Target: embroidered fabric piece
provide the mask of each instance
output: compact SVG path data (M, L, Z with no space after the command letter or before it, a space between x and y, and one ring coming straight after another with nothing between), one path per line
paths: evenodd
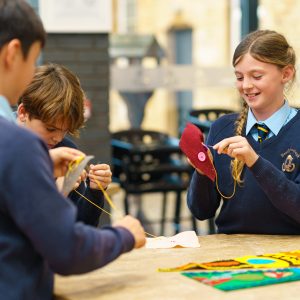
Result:
M215 288L224 291L229 291L241 289L267 285L287 282L292 281L300 280L300 268L280 268L278 269L254 270L223 271L217 271L195 272L186 272L181 274L187 277Z
M216 172L212 160L212 155L209 149L205 146L203 134L199 128L191 123L187 123L187 124L183 132L180 140L179 145L181 149L189 159L194 166L202 172L209 178L214 182L216 177Z
M247 269L274 268L300 267L300 250L296 250L294 251L282 252L270 254L254 255L245 256L232 259L220 260L208 262L199 263L195 262L191 262L177 267L169 268L159 269L159 271L164 272L171 272L193 270L224 270Z

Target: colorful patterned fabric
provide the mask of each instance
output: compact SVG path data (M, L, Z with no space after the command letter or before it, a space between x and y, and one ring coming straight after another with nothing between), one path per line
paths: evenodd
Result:
M300 267L300 250L295 250L297 251L283 252L271 254L256 255L252 255L240 257L234 259L213 261L212 262L196 263L192 262L178 267L162 269L159 269L159 271L166 272L171 272L193 270L223 270L246 269L273 268Z
M300 268L284 268L280 269L254 270L223 271L197 272L192 272L180 273L187 277L211 286L220 290L227 291L254 287L287 282L300 280Z

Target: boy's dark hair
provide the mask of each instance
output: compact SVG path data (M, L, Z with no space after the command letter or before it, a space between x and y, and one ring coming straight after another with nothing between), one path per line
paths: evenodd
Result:
M0 49L7 43L14 39L18 39L21 43L22 51L25 59L33 42L40 41L43 48L46 38L46 33L44 29L43 25L40 19L37 15L32 7L24 0L0 0Z

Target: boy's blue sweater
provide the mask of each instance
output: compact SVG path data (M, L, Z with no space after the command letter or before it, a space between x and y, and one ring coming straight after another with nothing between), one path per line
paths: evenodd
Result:
M134 245L134 239L131 233L123 227L106 227L101 230L76 222L76 209L74 205L57 191L53 175L52 163L46 145L36 136L28 131L17 126L0 117L0 256L0 291L1 299L31 300L40 299L51 299L53 290L53 272L61 274L76 274L90 271L100 267L111 261L121 254L132 249Z
M299 110L297 115L282 128L278 134L264 141L260 145L250 134L247 139L252 148L257 152L259 158L251 168L245 166L242 175L243 185L237 187L234 196L230 199L221 201L221 197L216 188L216 184L205 176L201 175L195 171L192 178L188 192L187 201L189 207L194 216L201 220L214 217L218 208L222 204L220 211L216 219L216 223L219 233L245 233L268 234L300 234L300 117ZM231 158L225 154L219 155L212 149L215 167L217 171L219 189L223 195L228 196L232 194L234 186L230 168ZM226 115L215 121L211 128L207 141L207 145L213 145L224 139L235 135L234 130L234 124L238 114Z

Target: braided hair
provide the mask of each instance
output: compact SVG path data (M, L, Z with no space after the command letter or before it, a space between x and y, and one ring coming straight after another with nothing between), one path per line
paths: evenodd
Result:
M275 65L281 69L289 65L293 66L295 69L296 59L294 50L288 43L284 36L274 31L268 30L257 30L247 35L236 48L233 57L232 63L234 67L238 64L245 54L249 53L254 58L262 62L269 63ZM235 123L235 135L242 135L244 128L246 124L249 107L245 101L243 101L243 107ZM238 184L242 183L241 175L245 163L235 158L231 163L232 177ZM293 80L295 80L295 74Z

